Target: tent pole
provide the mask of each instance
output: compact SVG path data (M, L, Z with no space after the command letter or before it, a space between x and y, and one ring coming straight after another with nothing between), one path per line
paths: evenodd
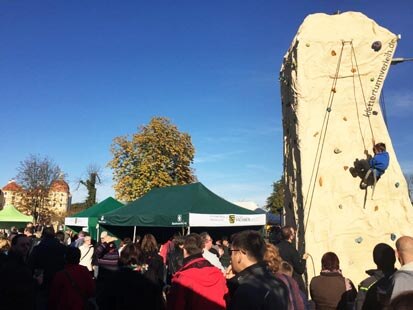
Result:
M96 235L97 242L100 242L100 226L98 223L96 229L97 227L97 237Z
M135 243L136 239L136 226L134 226L133 239L133 243Z
M190 234L190 226L188 226L187 236L188 235Z

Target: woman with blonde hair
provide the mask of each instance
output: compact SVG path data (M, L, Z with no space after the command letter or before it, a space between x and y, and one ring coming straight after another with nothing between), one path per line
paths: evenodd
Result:
M10 243L8 239L3 237L0 237L0 254L4 253L4 255L5 253L6 255L10 248Z
M301 310L305 309L302 294L301 294L297 283L292 277L292 266L282 260L277 247L270 243L266 243L266 251L264 257L264 261L266 262L269 269L275 276L285 284L288 289L289 295L289 310ZM290 266L291 274L287 273Z

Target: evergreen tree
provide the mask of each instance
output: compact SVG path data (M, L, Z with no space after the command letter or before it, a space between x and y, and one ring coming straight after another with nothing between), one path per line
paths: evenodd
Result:
M266 202L266 206L265 206L267 210L273 213L282 213L284 206L284 190L283 177L282 177L277 181L273 183L273 191L269 197L268 197Z

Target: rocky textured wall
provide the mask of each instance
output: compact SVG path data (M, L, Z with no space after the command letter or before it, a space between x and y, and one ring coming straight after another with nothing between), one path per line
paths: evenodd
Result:
M366 277L364 270L375 267L372 258L372 250L377 243L384 242L394 247L394 240L404 234L413 235L413 211L409 200L407 186L395 154L379 103L379 96L397 44L398 37L360 13L349 12L337 15L313 14L305 19L285 56L280 75L284 137L284 167L286 195L286 222L298 227L298 247L301 252L308 252L312 257L307 261L308 279L319 274L321 257L325 252L332 251L338 254L344 275L352 279L355 284ZM373 141L385 143L390 156L390 166L378 182L373 197L371 185L365 191L360 188L361 177L353 177L350 171L356 159L366 159L366 151L372 154Z

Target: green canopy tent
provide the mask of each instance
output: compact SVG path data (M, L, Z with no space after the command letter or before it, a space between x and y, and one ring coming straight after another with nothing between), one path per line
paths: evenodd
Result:
M266 216L238 206L227 201L212 192L199 182L194 184L173 186L153 189L140 198L128 204L123 208L104 214L98 222L105 226L124 226L135 227L136 233L136 227L165 227L174 228L181 227L188 228L188 232L193 227L221 227L262 226L266 224Z
M0 228L5 229L3 228L8 228L8 229L14 226L18 228L24 228L28 222L33 222L33 218L34 217L25 215L20 212L12 205L6 205L0 212Z
M78 232L84 228L87 228L87 230L93 239L97 239L98 233L98 221L101 216L107 213L118 209L124 206L122 203L111 197L108 198L99 203L94 205L89 208L69 217L65 217L65 225L73 230Z

